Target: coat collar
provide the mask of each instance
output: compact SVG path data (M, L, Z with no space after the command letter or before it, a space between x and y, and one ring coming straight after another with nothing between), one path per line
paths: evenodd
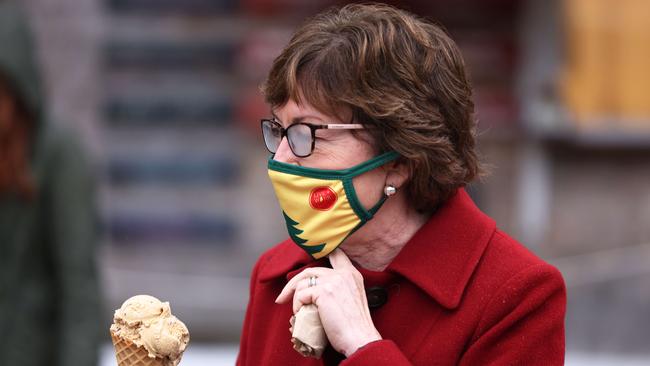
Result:
M464 189L459 189L455 195L449 199L409 241L385 270L402 276L410 281L447 309L455 309L459 304L465 289L496 228L494 221L478 209ZM258 276L263 283L284 275L289 277L306 267L327 264L327 260L313 261L308 255L289 240L287 240L274 249Z

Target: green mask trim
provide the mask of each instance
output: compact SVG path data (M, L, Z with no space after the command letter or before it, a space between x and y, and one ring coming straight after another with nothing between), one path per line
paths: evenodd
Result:
M342 180L354 177L383 165L398 158L399 154L396 152L392 151L380 155L362 163L347 169L338 170L334 170L311 168L285 163L273 160L273 155L270 156L268 160L268 168L280 172L314 178L329 180Z

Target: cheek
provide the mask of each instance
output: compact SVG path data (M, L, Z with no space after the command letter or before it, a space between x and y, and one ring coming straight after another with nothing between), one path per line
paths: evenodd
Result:
M302 159L302 166L331 170L340 170L349 168L357 164L357 155L353 154L350 154L350 149L346 148L336 147L324 144L320 144L318 148L316 148L310 156Z
M368 210L378 203L383 194L385 176L380 170L376 169L366 173L353 179L353 184L359 200L362 206L367 210Z
M325 149L317 149L319 150L314 150L310 156L305 158L300 159L301 163L300 165L311 168L323 169L328 170L334 170L343 169L347 167L343 159L338 155L336 151L332 151Z

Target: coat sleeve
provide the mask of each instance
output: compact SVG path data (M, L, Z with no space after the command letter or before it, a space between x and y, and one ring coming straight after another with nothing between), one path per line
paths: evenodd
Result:
M56 287L57 331L58 365L89 365L97 363L100 323L100 299L95 254L97 235L97 217L95 209L93 176L85 159L80 145L74 140L62 135L53 149L53 156L48 167L51 179L47 184L50 196L49 210L46 219L50 228L48 232L52 255Z
M548 264L540 264L525 269L504 283L489 302L482 316L471 344L461 358L460 365L508 365L515 364L538 365L563 365L565 348L564 320L566 304L566 289L560 272Z
M366 365L370 366L379 365L406 366L412 365L412 364L393 341L389 340L381 340L372 342L360 348L339 364L346 366L359 366Z
M254 305L254 296L256 289L257 277L261 261L261 258L254 267L251 274L249 294L249 300L245 317L240 340L240 346L236 364L238 366L242 366L247 364L247 360L250 338L251 319L252 309Z

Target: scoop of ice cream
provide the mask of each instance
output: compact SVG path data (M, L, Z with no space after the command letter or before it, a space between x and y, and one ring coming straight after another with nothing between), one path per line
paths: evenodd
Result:
M173 359L178 358L185 347L189 340L189 334L185 325L173 315L167 318L158 319L152 322L148 327L144 327L141 331L141 336L143 345L150 353L158 355L164 355Z
M185 349L189 340L189 333L187 328L181 321L171 314L171 310L168 302L162 302L153 296L143 295L137 295L126 300L119 309L115 311L114 320L110 330L115 335L145 348L148 352L150 357L157 357L167 360L169 365L176 365L180 361L180 357Z
M146 321L162 317L169 316L171 312L168 302L162 302L153 296L145 295L136 295L126 300L122 305L120 309L116 310L115 317L120 319L129 324Z

